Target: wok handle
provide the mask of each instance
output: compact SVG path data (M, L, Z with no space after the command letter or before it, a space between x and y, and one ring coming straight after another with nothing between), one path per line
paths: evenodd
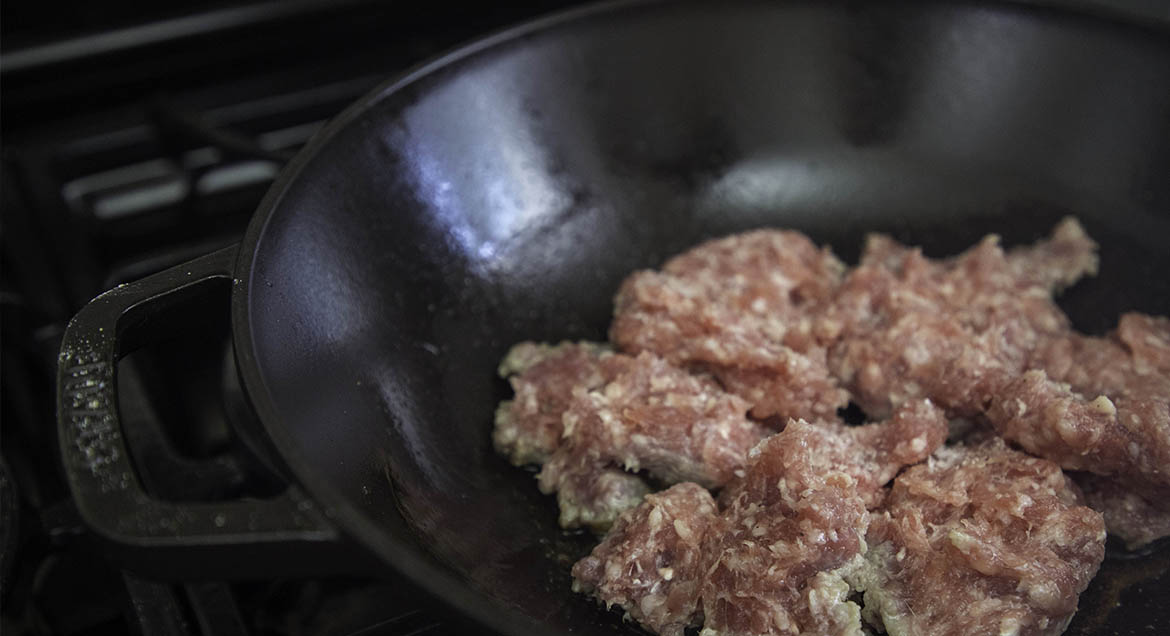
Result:
M234 245L129 284L120 285L89 302L70 322L64 335L58 366L58 420L59 444L65 475L80 517L99 539L110 545L123 565L148 575L169 579L198 578L241 578L347 570L350 561L338 532L313 501L294 485L273 498L219 502L171 502L154 498L142 487L127 446L119 416L116 374L118 360L138 347L175 334L209 287L231 279L237 250Z

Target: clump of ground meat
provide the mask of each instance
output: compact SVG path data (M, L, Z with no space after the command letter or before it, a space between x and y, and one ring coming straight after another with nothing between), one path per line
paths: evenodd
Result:
M1088 471L1107 478L1094 480L1090 503L1105 513L1109 529L1134 548L1170 533L1170 470L1170 381L1166 356L1170 348L1170 320L1131 313L1123 315L1116 331L1103 339L1070 332L1049 339L1034 351L1030 365L1035 368L1009 382L997 396L987 415L1000 434L1029 451L1058 462L1065 469ZM1123 501L1102 496L1105 492L1125 492Z
M681 634L685 627L702 622L704 634L726 636L756 634L861 634L860 607L846 599L849 589L841 573L860 564L868 515L855 480L847 471L826 468L839 451L839 439L825 436L822 427L797 421L752 449L745 474L727 508L720 513L706 491L694 484L681 484L647 498L638 508L624 513L591 555L574 566L575 589L590 592L607 605L618 604L645 626L662 634Z
M609 532L593 553L574 566L575 589L622 608L647 629L673 635L701 625L703 634L863 634L862 619L890 634L1055 634L1063 631L1103 557L1104 526L1134 548L1170 533L1170 319L1125 313L1114 332L1101 339L1077 334L1051 296L1097 269L1096 245L1075 220L1065 219L1043 241L1005 250L993 235L953 258L933 259L884 235L869 235L860 263L852 270L797 232L761 230L705 243L668 261L660 271L636 271L619 288L610 335L613 343L517 344L500 365L516 394L497 411L494 443L514 464L541 464L541 491L558 495L561 525ZM877 423L848 427L837 413L850 399ZM1060 469L1075 470L1084 495ZM1001 436L1036 456L1009 449ZM850 598L864 590L864 611ZM652 495L650 483L671 487Z
M829 368L852 393L853 397L870 416L879 416L908 399L929 397L954 415L969 416L982 413L1003 383L1024 370L1031 351L1047 336L1066 333L1069 321L1050 298L1053 291L1096 269L1095 245L1075 221L1065 220L1054 231L1050 238L1031 247L1007 251L1000 247L998 237L990 236L957 257L936 261L881 234L868 237L860 265L848 274L824 320L841 330L829 353Z
M892 636L923 634L962 636L973 634L1060 634L1076 611L1078 597L1095 574L1104 557L1105 528L1101 515L1081 504L1075 487L1054 463L1008 449L1000 439L975 447L959 446L943 450L927 464L911 468L897 478L883 512L874 515L866 537L869 546L864 565L849 576L853 585L864 592L866 618Z
M706 535L702 548L709 563L700 591L704 622L703 633L720 636L767 634L861 634L860 607L848 600L849 588L841 576L865 550L865 534L869 519L864 502L857 492L857 480L847 471L825 467L838 452L837 440L825 435L822 428L800 421L794 421L752 450L748 471L736 495Z
M1136 373L1143 375L1158 372L1170 375L1170 318L1150 316L1136 313L1122 314L1117 331L1117 338L1130 352Z
M902 468L925 460L947 440L948 422L943 411L927 400L915 400L901 405L887 421L859 426L847 426L836 421L820 422L800 425L815 427L819 438L815 446L808 448L802 461L807 462L821 472L842 471L854 479L857 492L868 510L880 505L887 491L885 487ZM725 507L735 500L746 483L746 479L739 479L731 482L719 496Z
M726 389L748 400L754 417L823 419L832 416L849 398L826 369L825 350L814 332L814 317L833 296L845 267L828 249L818 249L808 238L796 232L760 230L705 243L667 262L661 271L641 271L629 277L617 293L610 337L620 349L633 352L651 351L673 363L706 371L717 377Z
M613 353L607 345L586 342L551 345L525 342L512 347L499 366L499 374L509 380L514 392L514 399L501 402L496 412L493 439L494 447L515 465L540 464L548 460L563 442L563 417L575 395L581 395L610 381L632 362L631 357ZM604 531L622 511L637 505L651 489L642 478L619 468L603 467L580 479L565 484L560 523L565 527L588 527Z
M880 502L882 487L902 466L923 460L942 444L948 428L941 412L927 401L906 404L887 422L858 427L795 421L751 450L744 474L724 491L724 510L717 510L707 491L694 484L681 484L647 498L637 509L624 513L596 549L573 568L576 585L609 605L620 604L640 623L662 634L678 634L702 615L705 634L860 634L860 608L846 599L849 589L841 574L860 563L868 517L866 508Z
M1047 240L1043 240L1031 245L1016 247L1006 253L1014 277L1029 287L1043 289L1053 293L1061 291L1074 284L1086 275L1096 275L1099 264L1096 244L1074 218L1068 217L1058 223Z
M745 417L748 406L741 398L725 392L712 378L688 373L645 351L636 357L627 357L625 370L594 390L576 392L563 414L562 443L543 466L538 478L542 492L558 494L562 525L573 527L588 519L591 527L607 526L613 519L598 514L593 485L599 472L616 467L633 472L642 470L666 484L690 481L709 488L719 487L741 472L748 450L766 436L769 430Z
M1115 476L1143 496L1154 499L1170 494L1170 403L1166 399L1120 397L1113 399L1103 394L1091 397L1077 393L1064 384L1052 381L1043 370L1031 370L1004 387L988 415L1000 434L1029 451L1057 462L1064 468Z
M562 418L574 394L597 388L614 377L628 363L628 358L615 355L607 345L587 342L575 343L566 342L556 345L523 342L513 347L499 365L499 376L509 379L515 398L501 402L496 412L493 440L496 450L516 465L539 464L547 460L560 444L563 430Z
M1069 470L1086 470L1113 477L1136 491L1132 496L1143 498L1146 509L1170 513L1170 470L1170 397L1170 320L1131 313L1123 316L1116 332L1105 339L1076 334L1050 295L1097 269L1096 246L1077 222L1068 219L1057 226L1050 237L1033 245L1004 251L993 235L957 257L935 261L880 234L869 237L860 265L847 274L823 321L840 328L839 338L829 346L828 366L868 414L881 414L906 400L929 396L952 416L990 420L999 434ZM1112 521L1118 535L1136 536Z
M833 459L834 464L849 472L857 481L859 493L870 509L879 505L885 493L885 487L902 468L924 461L946 441L949 430L945 413L928 399L907 402L898 407L887 421L855 427L832 425L835 433L849 440L849 451Z
M717 519L717 508L709 492L695 483L682 483L646 497L641 505L619 517L612 529L590 555L577 562L572 569L575 591L592 594L608 606L619 605L642 625L664 636L681 636L685 628L698 624L699 609L699 585L706 570L701 546L708 529Z
M1116 331L1106 337L1090 337L1070 331L1046 340L1033 352L1029 364L1032 368L1044 370L1050 378L1081 394L1107 395L1112 398L1125 397L1139 399L1143 398L1170 397L1170 370L1159 368L1158 360L1160 337L1170 337L1159 333L1158 324L1152 317L1131 313L1123 316Z
M1139 495L1113 478L1087 473L1074 474L1074 481L1081 487L1086 504L1103 515L1109 533L1122 540L1129 549L1137 549L1165 536L1170 536L1170 506L1155 504Z

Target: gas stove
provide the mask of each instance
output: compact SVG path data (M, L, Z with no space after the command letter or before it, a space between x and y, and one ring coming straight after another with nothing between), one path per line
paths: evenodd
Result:
M571 4L562 0L467 8L439 2L408 6L380 2L300 0L230 4L187 0L152 8L125 1L52 9L12 2L3 5L2 227L2 449L0 468L0 587L4 634L121 634L390 634L402 636L452 633L422 595L406 583L354 578L274 578L248 581L161 582L136 575L100 549L81 523L60 475L53 396L57 356L64 325L81 306L100 292L238 241L259 201L283 164L330 118L381 81L466 39ZM226 288L219 304L211 302L197 332L132 353L118 367L121 415L137 433L128 439L143 483L154 497L179 501L211 501L272 495L287 484L247 436L249 418L231 361Z

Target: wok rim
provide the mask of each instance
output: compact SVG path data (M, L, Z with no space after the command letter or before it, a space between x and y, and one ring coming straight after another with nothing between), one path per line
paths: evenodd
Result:
M573 22L602 15L657 5L683 5L687 0L608 0L546 14L463 43L388 78L342 111L313 136L276 177L254 213L238 246L230 304L235 361L247 399L293 478L317 502L344 536L356 540L355 550L372 554L380 560L378 571L392 571L470 619L498 633L517 636L552 632L547 626L475 589L468 581L422 554L422 547L392 537L361 513L345 494L312 465L282 422L258 362L252 335L251 293L257 249L291 185L301 178L304 171L323 147L332 142L338 133L362 119L371 108L412 85L460 61L515 40ZM925 0L924 5L982 6L1070 15L1170 36L1170 11L1159 12L1153 7L1121 7L1103 0Z

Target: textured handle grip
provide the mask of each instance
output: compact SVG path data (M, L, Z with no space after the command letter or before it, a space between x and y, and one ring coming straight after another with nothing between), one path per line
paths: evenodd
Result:
M319 508L294 485L272 499L219 502L167 502L152 497L144 490L132 463L119 417L116 375L118 359L136 347L174 334L176 324L181 324L185 309L201 298L210 284L231 277L237 248L230 247L104 293L84 307L67 327L60 354L58 377L58 418L60 451L67 480L81 518L96 535L105 540L127 567L162 578L242 578L283 574L346 571L346 551L337 531Z

